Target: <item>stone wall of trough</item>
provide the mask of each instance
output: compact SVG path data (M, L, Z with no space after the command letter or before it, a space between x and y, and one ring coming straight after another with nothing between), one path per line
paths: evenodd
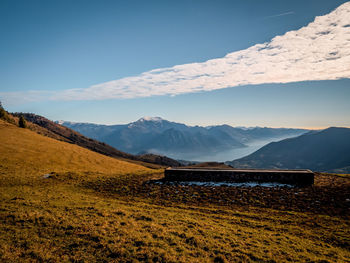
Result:
M275 182L287 184L298 185L312 185L314 182L314 173L308 170L295 172L291 171L285 172L287 171L266 171L262 170L250 171L252 170L246 171L223 170L219 170L177 169L165 169L165 176L164 180L169 181L199 181L204 182L208 181L215 182L221 182L225 181L230 182Z

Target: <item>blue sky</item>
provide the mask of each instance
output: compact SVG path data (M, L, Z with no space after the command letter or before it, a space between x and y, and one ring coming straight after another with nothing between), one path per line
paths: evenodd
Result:
M258 44L268 42L276 36L306 26L318 16L326 15L347 1L248 1L48 1L4 1L0 1L0 32L4 41L0 41L0 99L9 111L33 112L55 120L61 119L74 121L104 123L127 123L144 116L159 116L171 120L190 124L207 125L224 123L241 126L304 127L350 126L349 79L330 75L305 80L298 76L285 83L264 83L269 81L253 80L246 85L244 78L230 87L209 87L202 90L196 88L179 92L180 88L172 86L172 91L163 94L149 86L150 95L132 95L145 93L141 84L138 89L132 87L125 96L118 94L109 98L109 90L102 96L86 95L86 88L102 84L95 93L111 86L108 82L134 76L160 68L168 68L189 63L198 63L217 58L223 58L226 54L246 49ZM33 101L23 100L33 90L41 93ZM144 83L142 75L127 83ZM112 85L113 90L121 85L118 81ZM53 96L45 96L47 92L60 93ZM16 92L15 99L9 99L12 92ZM65 92L73 89L81 89L77 92ZM165 89L174 83L166 83ZM162 81L155 79L152 83ZM71 96L70 101L64 98Z

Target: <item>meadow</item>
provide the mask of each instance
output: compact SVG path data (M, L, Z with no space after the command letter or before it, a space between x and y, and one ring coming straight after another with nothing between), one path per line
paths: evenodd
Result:
M248 188L236 189L224 187L210 188L155 184L151 182L163 176L163 169L151 169L141 165L101 155L78 146L43 136L27 129L22 129L0 120L0 262L7 262L350 262L350 199L350 179L346 176L318 174L315 179L315 186L303 189L274 189Z

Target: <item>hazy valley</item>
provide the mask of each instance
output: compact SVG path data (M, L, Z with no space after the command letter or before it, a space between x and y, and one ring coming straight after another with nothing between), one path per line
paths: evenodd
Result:
M327 129L319 131L313 131L295 138L286 139L281 141L268 144L252 154L229 163L236 167L244 167L284 169L300 169L307 168L316 171L343 173L350 173L350 128L331 127Z
M299 129L255 127L253 128L233 127L226 125L204 127L196 126L189 126L179 123L171 122L158 117L146 117L138 120L138 121L123 125L100 125L85 123L76 123L61 121L59 123L80 133L86 136L106 143L120 150L134 154L153 153L167 156L174 159L193 161L218 161L223 162L243 157L251 153L270 142L297 136L307 132L307 130Z

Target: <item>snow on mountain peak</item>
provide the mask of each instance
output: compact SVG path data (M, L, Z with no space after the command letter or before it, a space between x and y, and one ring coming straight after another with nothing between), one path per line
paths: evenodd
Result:
M152 117L146 116L142 118L138 121L147 121L160 122L164 120L165 119L163 119L160 117Z

